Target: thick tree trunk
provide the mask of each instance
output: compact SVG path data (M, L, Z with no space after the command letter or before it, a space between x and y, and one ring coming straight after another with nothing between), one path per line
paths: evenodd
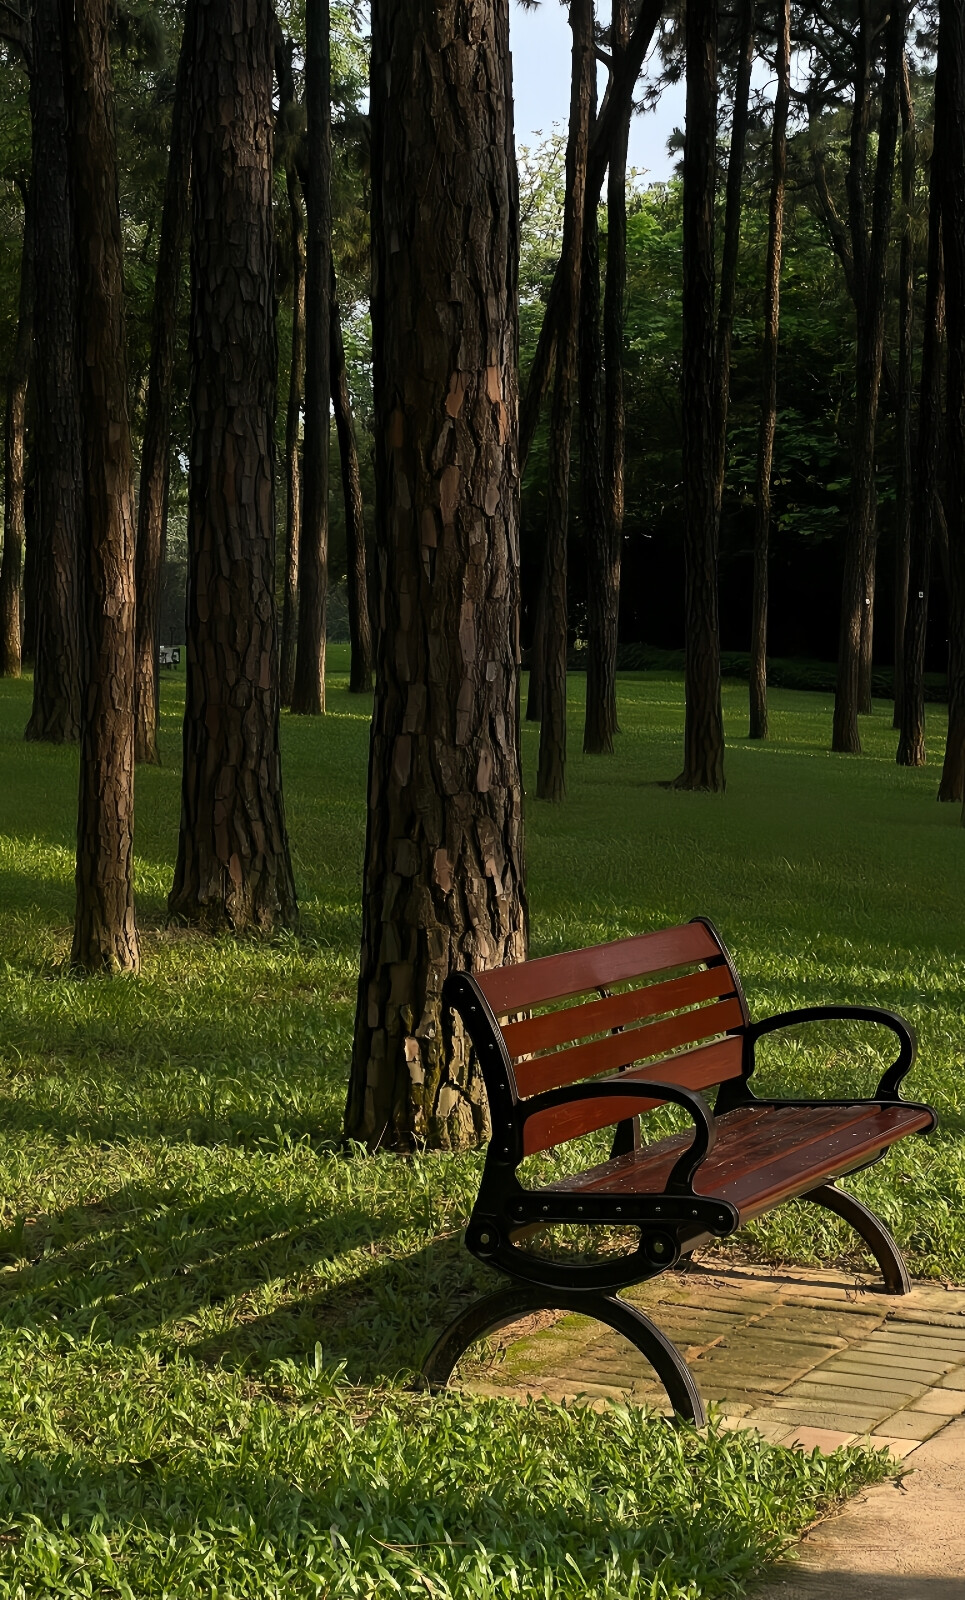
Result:
M277 353L274 320L272 189L272 9L269 0L197 0L197 42L192 87L192 166L191 447L186 692L181 824L170 912L213 928L260 929L294 925L296 907L283 804L278 733L279 710L277 642L274 596L274 420Z
M442 1014L441 987L450 970L481 969L525 958L526 932L518 730L517 202L513 143L507 0L374 0L372 11L373 318L380 625L369 778L360 980L345 1133L371 1146L461 1146L481 1139L487 1128L486 1097L465 1036Z
M961 0L939 0L938 68L935 96L935 141L933 159L939 163L947 329L946 463L947 489L945 507L949 547L950 588L949 603L949 722L939 801L965 800L965 10Z
M776 65L777 79L772 132L772 163L764 305L764 329L761 378L761 406L756 477L752 609L749 687L749 738L757 740L768 738L767 669L767 642L769 585L768 576L773 458L776 431L781 272L787 161L787 125L790 94L791 0L783 0L778 22Z
M906 55L903 51L901 66L901 193L902 215L899 276L899 334L898 391L895 426L896 436L896 508L894 606L894 728L902 728L902 697L904 690L904 638L909 595L913 487L912 440L914 305L913 211L915 198L916 148L915 114Z
M686 16L687 92L683 187L683 241L682 466L684 483L685 625L685 674L686 696L684 767L674 784L677 788L719 791L725 788L717 581L718 523L716 484L715 350L714 329L714 219L717 95L717 0L689 0Z
M942 515L939 497L942 424L942 348L944 329L944 290L941 227L941 182L938 161L932 155L929 187L928 253L922 348L918 430L915 458L915 478L912 510L909 595L902 655L904 682L901 699L902 721L896 758L899 765L920 766L926 763L925 716L923 681L932 554Z
M298 621L296 663L290 710L297 714L317 715L325 711L325 672L328 533L329 425L330 414L331 184L331 84L329 0L313 0L306 12L306 45L305 90L307 121L308 180L307 184L306 347L303 499L298 568Z
M856 42L855 105L848 175L849 208L856 289L856 394L852 457L852 501L845 556L832 747L834 751L860 753L861 747L857 721L858 713L870 710L870 679L877 516L875 450L884 343L886 283L885 269L892 208L893 170L899 118L899 82L907 13L903 5L896 6L886 25L884 66L870 238L867 233L864 188L870 106L872 31L867 0L862 0L860 30Z
M4 533L2 558L0 562L0 676L20 677L22 668L22 632L21 627L25 532L25 431L27 398L33 340L34 282L33 249L33 215L29 195L25 198L17 331L7 384L5 423L4 487Z
M110 0L62 0L72 200L78 269L87 545L85 553L85 624L87 669L82 711L75 914L71 965L90 972L138 971L139 955L133 901L135 524L133 470L128 412L124 322L123 251L117 184L117 161L109 51Z
M558 802L565 798L567 655L567 563L570 463L573 406L577 387L581 285L587 190L587 162L596 70L593 0L571 0L572 70L561 265L564 272L563 302L556 351L552 418L549 438L545 567L545 609L542 666L540 736L536 795L540 799Z
M82 458L75 263L68 176L64 74L59 0L34 0L30 92L32 139L31 190L35 232L35 441L37 501L35 566L37 601L33 706L24 737L58 743L75 741L79 733L82 669L78 559L82 522Z
M158 765L160 602L166 543L173 381L182 280L182 259L189 214L190 168L189 83L194 44L195 0L189 0L186 10L172 109L169 155L155 275L150 362L137 514L136 569L135 724L135 761Z
M725 473L732 341L740 241L744 158L749 119L750 87L755 48L755 0L741 0L739 44L727 178L723 245L721 263L716 341L716 375L715 398L716 430L716 494L718 509L721 503Z
M351 647L349 689L351 693L371 693L373 668L373 644L369 601L366 541L360 467L352 410L335 272L333 263L331 281L330 315L331 321L331 374L332 402L338 440L346 527L348 610Z
M286 168L286 182L292 237L292 327L285 451L286 517L285 561L280 664L280 699L283 706L290 705L294 688L298 617L298 565L302 520L301 465L301 418L304 393L306 308L305 289L305 224L300 182L293 165Z

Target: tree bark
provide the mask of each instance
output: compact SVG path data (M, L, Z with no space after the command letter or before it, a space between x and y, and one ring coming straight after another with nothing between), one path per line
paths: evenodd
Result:
M361 694L372 692L373 646L369 599L366 542L360 468L348 380L334 263L332 267L330 308L331 326L331 373L332 401L339 447L346 529L348 608L351 647L349 692Z
M197 44L192 86L191 393L192 408L187 625L187 670L181 815L178 857L169 910L208 927L264 930L295 924L296 906L284 812L278 737L279 705L274 580L274 424L276 362L272 196L272 9L269 0L197 0Z
M486 1095L463 1033L442 1015L441 986L449 971L481 969L525 958L526 932L518 730L519 613L517 403L517 316L518 204L513 143L508 0L373 0L372 13L373 324L380 621L370 764L358 1010L345 1126L347 1135L374 1146L461 1146L480 1139L487 1129Z
M539 753L536 795L540 799L558 802L565 798L567 654L567 562L570 462L573 408L578 378L580 306L587 191L587 162L596 70L593 0L571 0L569 14L573 39L571 90L566 168L566 188L561 255L564 285L556 352L552 416L548 452L544 622Z
M731 357L740 239L744 158L749 118L750 87L755 48L755 0L741 0L739 45L726 189L724 229L720 276L716 341L716 383L715 387L716 439L716 496L719 512L725 476Z
M140 960L133 901L135 532L133 468L127 398L124 319L123 250L117 184L117 159L109 50L110 0L62 0L67 118L80 311L84 484L86 504L85 596L86 674L82 713L75 912L71 965L89 972L137 972Z
M35 566L37 602L33 704L25 735L28 740L72 743L79 735L82 668L80 629L79 551L82 521L82 460L75 259L68 176L64 71L59 0L36 0L33 9L30 86L32 145L31 193L35 210L35 443L37 497Z
M686 15L687 96L683 183L683 240L682 465L684 484L685 626L685 679L686 695L684 766L674 785L684 789L721 791L725 788L717 581L718 523L716 486L717 440L715 409L714 269L714 220L717 96L717 0L689 0Z
M286 184L292 235L292 334L285 450L286 516L285 564L280 661L280 697L282 706L290 706L294 689L298 620L298 559L301 539L302 509L300 435L305 375L306 300L305 293L305 224L300 181L292 163L286 168Z
M306 284L306 346L303 503L298 566L298 621L296 663L290 710L296 714L318 715L325 711L325 675L328 527L329 431L331 383L330 368L331 228L331 74L329 0L313 0L306 12L305 94L307 121L308 180L306 189L307 233Z
M929 187L928 250L921 366L918 432L915 454L915 478L912 511L909 594L902 655L904 683L901 699L902 719L896 759L899 765L920 766L926 763L925 716L923 681L932 555L941 515L939 492L942 423L942 347L944 328L944 291L941 218L941 186L939 163L932 154Z
M195 0L189 0L185 13L172 110L169 154L155 275L150 360L137 514L136 567L135 719L135 761L156 766L160 761L158 745L159 692L160 601L166 544L173 381L182 280L182 260L189 213L191 170L190 160L189 83L194 44Z
M749 687L749 738L759 741L768 737L767 677L768 576L773 460L777 413L780 293L787 158L787 125L790 94L791 0L783 0L778 21L776 65L777 77L772 133L772 161L764 306L764 329L761 378L761 408L756 476L752 611Z
M17 331L7 384L5 424L4 493L4 533L2 558L0 562L0 676L20 677L22 668L22 632L21 627L25 534L25 423L33 338L34 301L33 215L28 192L25 196Z
M965 10L961 0L939 0L938 66L935 94L935 140L933 160L938 162L941 187L941 218L945 281L945 310L947 329L946 449L946 490L945 510L948 534L950 581L949 610L949 718L944 763L938 797L941 802L965 800Z
M856 297L856 384L855 421L852 445L852 499L845 553L832 749L839 752L861 753L857 716L871 710L870 681L877 513L875 458L878 407L884 348L886 282L885 267L892 208L892 184L899 115L899 80L907 13L904 4L896 5L885 27L885 55L870 235L867 229L865 181L870 110L873 33L868 0L861 0L860 25L857 41L851 144L848 173L849 214Z
M898 391L895 424L896 440L896 503L894 613L894 705L893 726L899 730L902 725L902 698L904 690L904 637L909 595L913 485L912 436L914 314L914 273L913 218L917 153L915 118L907 56L902 52L900 91L902 134L900 153L902 213L899 276L899 328Z

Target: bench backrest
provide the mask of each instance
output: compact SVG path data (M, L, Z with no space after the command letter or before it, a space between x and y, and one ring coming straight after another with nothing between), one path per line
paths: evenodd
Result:
M683 926L476 974L474 984L501 1025L515 1095L521 1099L602 1075L623 1072L628 1079L656 1079L698 1091L741 1075L742 1031L749 1018L740 983L717 931L701 918ZM664 1101L614 1096L540 1110L526 1120L523 1154L531 1154L636 1115Z

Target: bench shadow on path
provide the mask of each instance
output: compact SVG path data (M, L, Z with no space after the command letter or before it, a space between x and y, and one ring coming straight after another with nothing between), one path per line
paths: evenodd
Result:
M965 1577L921 1577L916 1575L876 1573L872 1574L825 1570L818 1572L802 1566L785 1573L769 1572L763 1582L749 1590L746 1600L965 1600Z

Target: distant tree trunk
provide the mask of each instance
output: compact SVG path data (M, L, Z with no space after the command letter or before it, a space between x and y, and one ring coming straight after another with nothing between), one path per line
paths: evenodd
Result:
M133 470L128 412L124 322L123 251L117 184L117 159L109 50L110 0L62 0L71 185L78 270L87 545L85 594L86 676L82 717L75 912L71 965L92 972L138 971L139 961L133 894L135 521Z
M306 12L305 96L307 119L308 181L307 185L306 344L303 501L298 566L298 626L295 674L290 708L294 714L318 715L325 711L325 674L328 535L329 424L330 415L331 181L331 74L329 0L313 0Z
M552 417L549 442L545 566L545 614L542 665L540 738L536 794L541 799L557 802L565 798L567 653L567 560L571 434L578 365L581 273L586 219L586 172L596 68L593 0L570 0L570 24L573 36L571 93L566 168L566 187L561 258L565 265L564 296L556 353Z
M749 738L762 741L768 737L767 650L769 584L768 577L773 458L777 416L777 391L780 315L780 290L787 163L787 126L790 92L791 0L782 0L778 23L777 54L777 80L772 129L772 167L764 305L764 329L761 378L761 404L755 496L754 558L749 688Z
M726 465L727 423L729 406L730 373L734 312L739 259L744 159L749 118L750 88L755 49L755 0L741 0L739 44L727 178L723 245L721 264L716 342L716 373L715 396L716 428L716 498L719 509L722 497Z
M191 394L192 398L186 691L182 801L178 857L169 905L172 913L213 928L260 929L294 925L296 906L283 804L278 733L279 710L277 642L274 596L274 424L276 362L272 198L272 8L269 0L198 0L196 53L192 81Z
M717 96L717 0L690 0L686 13L687 93L683 185L683 244L682 465L684 484L685 623L686 627L685 662L686 705L683 771L674 782L677 788L720 791L725 788L717 581L718 525L716 486L717 440L715 409L714 273L714 220Z
M913 215L917 155L915 117L908 67L907 55L902 52L900 85L902 134L900 158L902 218L899 275L899 334L898 389L895 424L896 434L896 497L894 619L894 707L893 726L899 730L902 725L902 697L904 690L904 636L909 596L913 485L912 442L914 299Z
M544 549L541 580L536 603L531 646L526 711L526 721L539 722L542 714L542 691L544 672L544 657L546 626L546 589L548 578L546 570Z
M21 620L25 535L25 433L26 407L33 340L34 273L33 262L33 217L28 193L25 197L17 330L7 384L5 427L3 552L0 561L0 676L20 677L22 668Z
M182 280L182 260L189 213L190 170L189 81L193 53L195 0L187 5L173 101L168 165L155 273L150 362L137 515L136 568L135 721L135 760L147 764L158 764L160 601L166 543L173 380Z
M935 92L935 141L933 159L939 163L947 329L946 468L947 491L945 505L950 560L949 633L949 719L944 763L938 797L940 801L961 801L965 796L965 13L961 0L939 0L938 69Z
M290 705L294 687L298 618L298 557L301 537L302 513L300 439L305 372L306 301L305 296L305 224L300 182L290 163L285 171L292 237L292 328L285 452L286 510L285 572L281 638L280 695L282 706Z
M944 292L941 227L941 181L938 161L932 155L929 189L928 253L921 368L918 430L912 510L909 595L902 652L904 683L901 700L902 720L896 759L899 765L922 766L926 761L923 679L932 553L941 516L939 493L942 417L942 348L944 325Z
M870 678L877 515L875 451L884 344L886 282L885 270L892 206L892 184L899 115L899 80L907 13L903 4L896 5L886 25L885 55L870 238L867 232L864 189L870 110L873 37L869 0L861 0L859 33L856 42L856 65L848 184L856 308L856 390L852 458L852 501L845 553L832 750L860 754L857 714L870 710Z
M372 692L373 644L369 602L366 542L359 456L353 420L335 271L333 262L331 278L330 312L331 324L331 377L332 401L339 447L346 529L348 609L351 646L349 692L361 694Z
M32 136L31 194L34 206L35 248L35 454L37 497L35 570L37 603L33 705L25 736L30 741L73 742L79 735L82 667L78 560L82 512L82 461L75 262L68 176L64 75L59 0L34 0L30 92Z
M508 0L374 1L372 8L373 309L377 532L382 616L369 772L361 961L346 1133L371 1147L460 1146L480 1140L487 1128L486 1095L463 1033L442 1015L441 988L449 971L485 968L525 958L526 932L518 730L518 626L517 295L518 209L513 142Z

